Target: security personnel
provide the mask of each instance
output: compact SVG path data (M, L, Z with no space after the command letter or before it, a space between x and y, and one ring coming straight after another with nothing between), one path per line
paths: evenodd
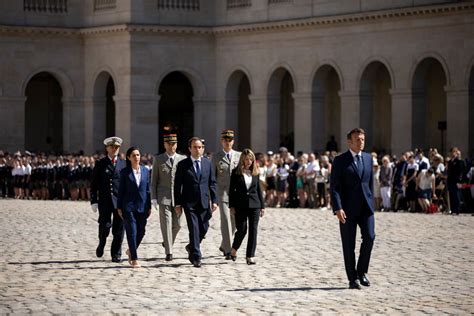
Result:
M234 138L235 134L233 130L228 129L221 131L221 142L223 150L213 155L212 160L213 171L216 176L218 201L220 210L221 227L222 241L219 250L222 251L227 260L231 259L230 253L232 248L233 235L236 229L235 220L235 216L230 212L229 203L229 189L232 170L238 165L241 153L232 149L234 142Z
M170 261L173 259L172 252L172 247L178 233L182 226L181 215L175 211L174 192L174 179L178 162L187 157L176 153L177 145L177 134L168 134L163 136L164 145L166 152L159 155L154 156L152 173L151 188L151 202L155 209L159 208L160 224L163 237L163 245L165 249L166 257L165 261Z
M99 211L99 217L98 221L99 225L99 244L96 250L97 257L102 257L107 238L110 232L110 228L112 228L113 239L111 247L111 252L112 262L121 262L121 249L124 233L123 221L117 211L117 197L120 175L120 171L126 166L126 162L120 158L119 153L120 147L123 141L118 137L109 137L103 141L107 151L107 156L99 160L94 167L91 180L91 207L94 212Z

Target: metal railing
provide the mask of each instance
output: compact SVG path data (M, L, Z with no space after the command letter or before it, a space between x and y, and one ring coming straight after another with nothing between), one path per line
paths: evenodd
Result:
M24 11L40 12L53 13L67 13L67 0L24 0Z
M250 0L227 0L227 7L228 9L235 8L249 7L252 5L252 1Z
M158 0L158 9L161 10L176 10L195 11L199 11L200 9L200 0Z
M94 10L101 10L112 9L116 8L116 0L95 0L94 5Z

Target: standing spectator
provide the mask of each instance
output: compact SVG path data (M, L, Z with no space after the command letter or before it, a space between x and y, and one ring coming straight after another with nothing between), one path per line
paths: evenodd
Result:
M299 168L299 164L297 159L295 159L293 155L288 155L287 160L286 160L289 167L288 172L289 173L287 181L288 185L288 206L294 208L298 207L298 202L297 183L297 178L296 174Z
M383 210L388 211L391 209L391 196L392 174L392 168L390 162L389 156L384 156L382 159L382 165L380 169L379 175L380 189L380 193L382 201Z
M381 195L380 188L381 190L380 179L380 167L377 161L377 159L373 159L373 184L375 208L378 212L381 208Z
M405 184L406 188L406 200L408 201L409 205L408 211L413 212L417 211L416 210L416 202L417 198L416 187L416 178L418 171L419 166L418 165L415 161L415 157L412 155L410 155L408 161L406 179L407 179Z
M266 162L266 182L267 186L266 191L266 203L268 207L273 207L275 206L277 202L276 191L276 182L277 166L274 161L274 156L272 151L268 152L268 158Z
M394 211L398 211L400 206L401 200L404 199L405 195L406 169L407 169L406 154L402 154L399 159L395 166L393 173L393 185L392 198L393 202L392 203Z
M277 167L277 198L278 202L276 206L277 207L285 207L285 203L287 195L287 181L289 174L289 167L284 158L280 157L278 160Z
M307 189L308 205L309 208L313 208L317 206L317 191L316 176L320 169L319 163L314 153L310 153L308 157L308 163L307 167L305 171L305 181L307 185Z
M422 170L426 170L430 168L430 162L428 158L424 156L424 153L422 149L418 149L417 152L417 154L415 158L416 163L419 165L419 172Z
M297 178L296 186L297 186L298 195L299 203L299 207L302 208L306 207L307 197L306 198L305 183L305 170L307 166L307 159L308 155L307 154L303 154L298 158L299 162L299 168L296 174Z
M434 168L426 169L420 171L417 177L418 201L420 205L423 212L427 213L429 209L431 203L431 199L436 199L435 188L435 183Z
M449 195L450 207L450 211L452 214L459 215L460 209L460 194L459 185L463 182L463 178L465 174L465 167L464 160L460 159L461 155L461 151L456 147L451 149L451 158L448 163L447 172L447 183Z
M331 135L329 140L326 145L326 151L333 152L337 152L338 150L338 145L335 139L335 136L333 135Z

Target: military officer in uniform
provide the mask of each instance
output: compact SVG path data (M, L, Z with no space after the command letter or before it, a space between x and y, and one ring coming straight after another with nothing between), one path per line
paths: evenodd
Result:
M112 262L121 262L121 250L124 234L123 220L119 215L117 211L117 198L120 175L120 171L126 166L126 162L120 158L119 153L120 147L123 141L118 137L110 137L104 140L104 145L106 146L107 156L99 160L95 165L92 173L91 184L91 207L94 212L99 212L99 217L98 221L99 225L99 244L96 250L97 257L102 257L107 238L112 227L113 241L112 239L111 252Z
M176 153L177 145L177 134L168 134L163 136L164 145L166 152L159 155L154 156L152 172L151 189L151 202L155 209L159 209L160 223L163 239L163 245L165 249L166 257L165 261L170 261L173 259L172 252L172 247L178 233L182 226L181 215L175 211L174 192L174 182L177 163L187 157Z
M234 130L227 129L221 132L221 142L223 150L220 151L214 154L212 158L212 164L214 172L216 176L218 200L220 211L221 227L222 241L219 250L222 251L227 260L231 259L230 253L232 248L233 235L236 229L235 220L235 216L230 212L229 203L229 189L232 170L238 165L241 153L232 149L234 144Z

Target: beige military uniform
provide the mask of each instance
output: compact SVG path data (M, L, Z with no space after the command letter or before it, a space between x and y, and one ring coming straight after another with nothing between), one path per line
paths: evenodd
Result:
M154 156L151 184L151 199L156 199L159 206L160 224L164 242L165 251L167 255L172 253L172 247L178 233L182 225L180 216L176 215L174 199L174 179L178 162L186 158L186 156L178 154L175 154L173 163L172 165L170 159L166 153Z
M235 226L235 217L230 213L229 204L229 190L231 173L233 169L237 167L242 152L232 150L230 160L229 159L223 150L213 155L212 160L212 164L216 177L217 187L217 191L219 202L221 225L221 231L222 237L221 248L226 254L230 252L232 243L233 235L236 229Z

